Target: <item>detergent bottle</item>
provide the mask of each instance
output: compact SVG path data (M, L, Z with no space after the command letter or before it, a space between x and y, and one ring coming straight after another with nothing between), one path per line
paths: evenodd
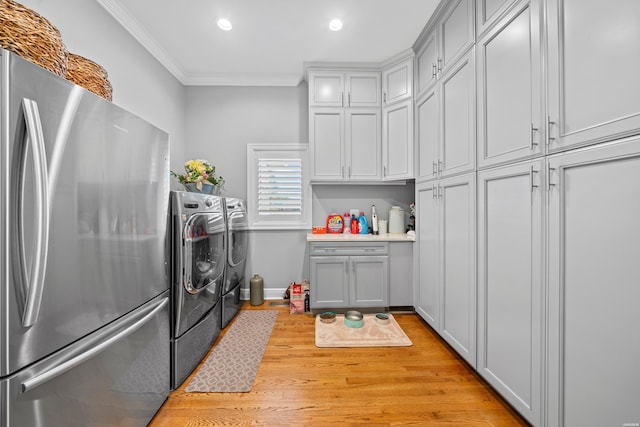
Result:
M368 225L367 220L364 214L364 211L360 211L360 214L358 218L358 222L359 234L368 234Z

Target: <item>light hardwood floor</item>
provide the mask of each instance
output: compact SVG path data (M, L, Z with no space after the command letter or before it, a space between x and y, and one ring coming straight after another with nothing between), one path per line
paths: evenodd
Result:
M183 390L197 370L176 390L172 392L149 426L154 427L177 426L239 426L243 425L286 426L366 425L371 426L524 426L528 425L464 362L437 335L418 315L394 313L396 319L413 343L411 347L317 349L315 345L314 318L311 314L289 314L288 306L271 305L267 300L262 306L252 307L246 302L242 309L278 310L279 314L252 389L249 393L187 393Z

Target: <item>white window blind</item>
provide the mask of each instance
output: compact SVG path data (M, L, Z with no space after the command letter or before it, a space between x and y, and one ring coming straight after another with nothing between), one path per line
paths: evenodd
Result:
M294 159L289 160L285 159L280 159L258 160L258 215L287 215L294 214L301 215L303 208L302 204L303 190L302 158Z
M311 225L311 193L307 170L307 144L298 144L282 145L260 144L247 144L247 192L249 221L251 229L309 229Z

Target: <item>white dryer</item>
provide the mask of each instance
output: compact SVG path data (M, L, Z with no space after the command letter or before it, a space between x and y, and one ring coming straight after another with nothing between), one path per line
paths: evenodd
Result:
M221 331L221 304L220 299L223 285L226 262L226 225L224 213L223 199L217 196L188 192L175 191L171 193L172 249L172 268L171 311L172 315L171 344L171 389L177 388L189 375L208 352Z
M246 277L245 273L248 248L248 221L245 201L243 199L224 197L227 226L227 239L228 243L227 256L227 264L225 274L224 286L222 293L222 328L226 327L233 318L238 312L241 306L241 290L246 287Z

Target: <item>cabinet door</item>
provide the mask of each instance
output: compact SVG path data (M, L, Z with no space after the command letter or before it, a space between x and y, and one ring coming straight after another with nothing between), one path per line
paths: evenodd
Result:
M478 168L529 157L542 155L544 144L541 130L545 122L541 110L541 101L540 42L539 33L540 21L537 0L532 0L511 12L477 44L478 72Z
M476 7L476 23L477 35L481 35L483 33L501 17L512 4L518 0L477 0Z
M445 11L438 24L440 39L440 44L438 69L440 73L444 73L459 58L471 47L475 40L474 23L475 17L474 15L473 0L453 0Z
M337 308L349 306L349 277L348 273L349 263L349 257L345 256L337 256L335 257L310 257L310 304L311 308Z
M309 142L312 155L313 163L312 177L316 180L342 180L344 175L344 109L340 108L312 108L309 112L309 132L310 138Z
M440 218L439 223L441 239L440 250L440 305L441 323L439 333L471 366L476 366L476 282L475 241L476 237L475 196L475 174L446 179L440 182L438 192L440 207Z
M348 73L346 76L346 98L345 106L350 107L381 107L381 101L380 97L381 93L381 81L379 72L364 72L360 73Z
M346 150L347 154L346 159L346 179L355 181L360 180L380 180L382 175L381 172L382 166L381 153L382 155L380 109L355 109L351 108L346 110Z
M388 256L352 256L350 259L350 298L351 306L356 307L387 307L389 304L389 260Z
M383 175L383 179L388 180L409 179L413 178L413 101L410 99L386 108L383 111L383 162L384 166Z
M582 145L620 138L640 131L640 42L640 2L636 0L613 0L604 4L596 0L550 0L548 5L549 93L549 151L557 151L578 145Z
M445 176L475 170L475 141L476 137L475 120L475 75L473 55L468 54L452 67L440 81L441 89L441 117L442 129L440 136L441 146L439 152L439 168L441 176Z
M416 91L419 96L436 81L438 74L438 55L437 32L434 30L425 38L423 44L418 52L416 61L417 73Z
M417 145L417 151L416 180L428 180L437 178L438 156L439 103L437 87L433 85L430 90L425 93L416 101L416 124L415 129Z
M438 192L435 184L423 183L416 186L417 194L416 212L418 217L416 224L417 229L415 261L417 265L416 298L414 302L415 310L429 324L438 331L440 323L440 307L439 262L439 244L440 240L438 223L439 217L437 198Z
M551 427L621 425L637 423L640 418L638 399L640 395L640 372L637 367L640 356L640 329L638 325L638 302L640 298L638 250L640 233L640 138L636 137L617 143L555 156L550 159L548 270L549 333L547 425Z
M389 242L389 267L390 271L389 276L389 307L408 307L413 306L413 242Z
M478 346L477 371L533 425L541 425L541 394L543 343L542 339L544 318L543 301L544 283L542 257L543 217L543 162L540 160L478 172Z
M344 77L343 73L329 72L309 72L309 106L339 107L343 107L343 99Z
M382 72L383 94L383 106L390 105L396 102L411 98L412 94L413 74L413 57Z

